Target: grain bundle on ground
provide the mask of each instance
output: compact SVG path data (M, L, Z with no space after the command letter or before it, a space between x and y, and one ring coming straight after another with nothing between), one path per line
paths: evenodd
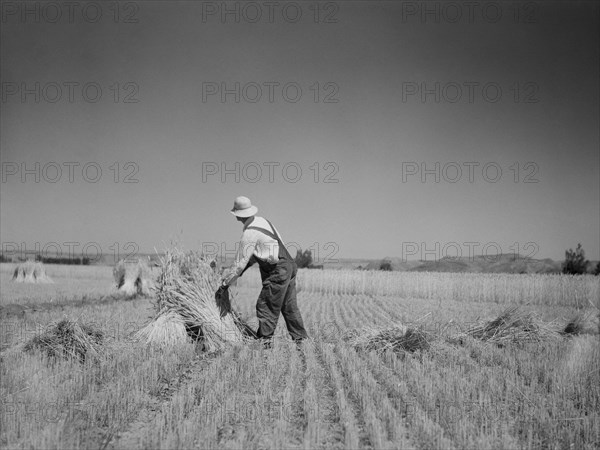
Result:
M44 352L50 357L76 358L83 363L88 356L99 356L104 337L103 333L99 330L90 325L81 323L79 321L66 318L52 326L45 332L36 336L26 343L24 347L24 351L31 351L35 349L39 349Z
M219 351L231 343L238 343L244 341L243 324L231 308L229 302L217 302L215 296L220 284L220 276L214 264L202 255L192 251L185 253L177 249L169 249L161 260L160 271L156 287L156 300L154 304L156 315L155 320L139 332L138 337L146 336L146 343L159 344L168 344L173 341L168 332L159 330L169 328L180 335L181 328L177 319L173 319L174 315L178 316L191 337L201 341L208 352Z
M359 349L369 351L383 352L389 350L399 353L413 353L417 351L427 351L430 347L430 342L434 337L420 328L409 328L402 325L398 325L390 328L380 329L364 329L360 331L352 331L347 336L350 344Z
M551 323L545 323L538 319L533 313L524 311L517 306L511 306L503 311L496 319L485 322L481 322L465 331L462 335L454 336L449 338L449 342L456 342L460 343L462 336L467 335L475 339L501 346L510 343L540 342L547 340L557 340L561 339L561 334L555 325Z
M571 318L562 329L561 332L564 336L571 336L585 334L597 334L599 325L598 320L593 311L587 312L579 312L573 316Z
M133 260L120 260L113 269L114 278L119 292L129 298L137 296L147 296L151 295L152 286L153 286L151 270L146 259L135 259Z
M14 282L31 283L51 283L53 282L51 278L47 276L44 265L40 262L30 260L18 265L14 270L12 279Z
M186 329L186 326L182 318L178 313L171 311L167 311L157 316L153 321L137 332L134 336L137 341L149 344L158 343L166 345L178 345L192 342Z

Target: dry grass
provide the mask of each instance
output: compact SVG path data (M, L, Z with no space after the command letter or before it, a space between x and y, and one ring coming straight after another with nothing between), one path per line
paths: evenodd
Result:
M47 275L43 263L29 260L24 263L17 266L14 270L12 278L12 281L20 283L51 283L54 281L49 277Z

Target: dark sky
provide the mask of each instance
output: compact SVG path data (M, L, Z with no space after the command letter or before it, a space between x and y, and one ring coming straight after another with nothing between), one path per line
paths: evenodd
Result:
M398 1L278 2L270 19L268 2L120 2L116 18L114 3L76 2L70 17L67 2L56 2L62 15L41 2L2 2L1 43L1 235L2 244L25 242L28 248L53 242L98 243L105 253L113 243L135 242L141 251L152 251L182 233L186 247L196 248L210 242L232 250L241 230L228 211L237 195L247 195L278 228L286 241L317 250L321 259L335 251L337 257L401 256L431 259L448 255L503 251L559 259L580 241L591 259L600 258L599 61L599 2L479 2L469 15L469 2L404 2ZM223 4L240 14L221 15Z

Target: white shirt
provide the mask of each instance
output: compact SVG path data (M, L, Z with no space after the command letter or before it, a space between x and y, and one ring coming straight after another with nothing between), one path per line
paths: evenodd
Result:
M272 232L281 239L281 236L276 229L272 229L267 220L256 215L253 220L245 224L239 245L234 266L232 267L232 271L235 275L234 279L238 277L246 267L250 259L253 255L258 259L272 263L278 262L279 246L277 241L261 231L246 228L251 227L258 227Z

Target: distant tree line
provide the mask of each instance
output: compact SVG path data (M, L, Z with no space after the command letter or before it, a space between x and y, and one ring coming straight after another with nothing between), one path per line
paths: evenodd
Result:
M590 262L586 259L584 251L580 242L578 244L575 250L569 248L565 253L565 260L562 266L562 273L565 274L578 275L588 273L588 269ZM592 272L595 275L600 275L600 260Z
M90 265L90 258L86 257L75 257L71 258L65 257L44 257L40 255L36 255L36 260L45 264L52 264L75 265Z
M385 260L380 263L379 270L386 271L393 271L393 269L392 265L390 261Z
M45 264L52 264L75 265L90 265L91 259L87 257L46 257L39 255L35 255L35 261L41 262ZM0 263L4 263L23 262L33 257L33 254L29 257L16 257L16 262L14 257L3 255L5 254L0 254Z
M319 269L323 269L323 265L314 265L313 263L312 252L308 249L303 251L299 249L296 254L295 261L298 268Z

